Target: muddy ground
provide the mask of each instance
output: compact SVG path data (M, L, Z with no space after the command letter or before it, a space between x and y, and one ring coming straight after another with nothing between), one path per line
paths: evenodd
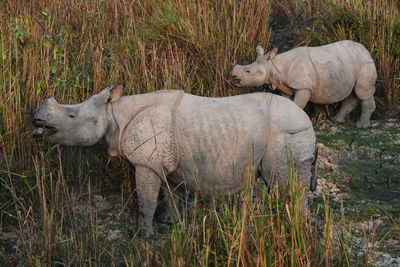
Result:
M400 266L400 123L400 119L387 119L379 121L372 121L372 127L368 129L356 129L353 123L343 124L335 124L329 121L324 121L315 126L319 147L318 168L318 186L312 197L316 200L314 206L322 202L323 195L328 196L330 200L330 205L339 217L341 204L343 205L344 213L350 226L351 220L351 242L354 246L351 253L364 254L372 243L376 250L373 254L376 266ZM370 240L368 245L367 239L374 236L373 240Z

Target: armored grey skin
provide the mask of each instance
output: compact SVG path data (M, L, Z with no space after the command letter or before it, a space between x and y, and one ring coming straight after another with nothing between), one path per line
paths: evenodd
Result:
M35 136L44 138L51 143L88 146L94 144L104 137L108 144L108 153L112 156L122 155L136 167L136 181L139 209L138 225L142 228L144 236L150 236L154 233L152 223L161 184L165 183L172 188L182 182L191 189L199 188L205 193L231 194L239 191L243 184L243 171L249 163L254 163L254 167L265 179L269 178L271 171L275 171L276 182L282 184L286 181L287 146L291 149L299 177L314 190L315 182L316 138L310 121L307 115L291 101L283 97L266 93L258 93L222 98L213 98L199 97L175 90L165 90L144 94L121 97L123 86L113 84L84 102L76 105L59 105L53 97L45 99L34 114Z
M347 40L317 47L299 47L278 55L276 48L264 55L264 50L260 45L256 49L258 56L255 62L249 65L235 65L229 75L231 84L238 87L259 86L266 84L271 84L273 89L277 88L289 97L295 94L294 101L302 110L308 101L318 104L330 104L343 101L341 108L333 120L337 122L344 122L345 116L356 107L359 99L361 103L361 117L356 123L356 127L363 128L370 126L370 117L375 108L375 102L373 96L375 92L375 84L377 76L374 62L369 52L362 44Z

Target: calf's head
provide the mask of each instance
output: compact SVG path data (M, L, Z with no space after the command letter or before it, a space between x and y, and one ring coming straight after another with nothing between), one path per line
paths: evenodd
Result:
M264 50L259 44L256 49L257 55L256 61L248 65L235 65L230 72L228 76L228 79L233 86L239 87L260 86L266 83L269 83L270 69L270 61L274 58L277 53L278 49L275 48L266 54L264 54Z
M56 100L51 96L45 99L35 112L33 118L33 122L36 128L32 134L37 138L43 137L46 141L53 143L58 143L71 146L75 145L88 146L92 145L99 141L105 134L108 128L109 122L109 117L107 114L107 107L108 103L113 102L119 99L123 90L123 85L111 84L104 89L99 93L91 97L82 103L71 105L66 105L58 104Z

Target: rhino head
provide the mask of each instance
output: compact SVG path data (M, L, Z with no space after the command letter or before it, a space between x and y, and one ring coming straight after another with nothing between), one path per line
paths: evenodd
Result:
M270 78L272 70L272 66L271 60L276 56L278 49L276 48L270 51L266 54L264 54L264 50L259 44L256 48L257 57L256 61L248 65L235 65L230 72L228 76L228 79L233 86L240 87L261 86L267 83L267 84L271 83Z
M70 105L64 105L60 104L51 96L45 99L35 112L33 118L33 123L36 128L33 133L34 137L38 138L42 138L51 143L57 143L72 146L76 145L83 146L89 146L98 142L106 133L109 128L109 123L110 119L108 115L107 108L108 103L113 102L119 99L123 90L123 85L111 84L104 89L99 93L91 97L82 103Z

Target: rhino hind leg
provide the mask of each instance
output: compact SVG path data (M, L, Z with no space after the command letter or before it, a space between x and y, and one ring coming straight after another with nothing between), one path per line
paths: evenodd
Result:
M351 95L344 99L341 105L339 112L331 119L335 122L339 123L343 123L345 122L345 118L350 112L354 110L358 103L358 99L351 94Z
M375 102L373 97L369 98L371 99L363 100L361 100L361 114L360 118L356 123L356 127L359 128L365 128L370 126L370 117L373 112L375 109Z
M277 140L277 142L270 144L269 149L265 153L261 163L261 174L268 183L270 187L276 184L283 185L286 183L289 176L288 167L292 159L297 176L305 185L305 186L313 191L315 189L317 177L315 171L317 156L316 140L312 128L295 134L288 134L284 140ZM308 208L308 199L305 191L304 193L301 204L304 208Z
M360 118L356 123L356 128L365 128L370 126L370 117L375 109L375 102L373 96L375 92L375 84L377 75L376 74L376 69L374 64L366 64L361 68L354 90L357 96L361 101L361 114Z

